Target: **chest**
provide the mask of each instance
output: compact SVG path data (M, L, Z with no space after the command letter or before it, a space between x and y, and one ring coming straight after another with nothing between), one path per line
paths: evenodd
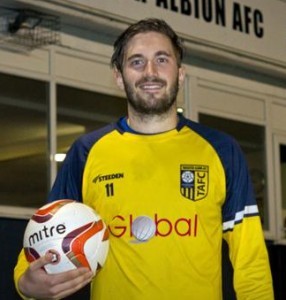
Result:
M224 171L217 153L206 141L194 135L187 134L169 139L139 139L135 141L126 139L109 139L94 146L89 154L84 173L83 182L83 201L93 207L100 213L107 223L111 224L116 219L132 220L138 216L147 215L153 218L164 218L174 222L180 219L192 219L203 213L208 219L217 219L220 214L225 195L225 184Z

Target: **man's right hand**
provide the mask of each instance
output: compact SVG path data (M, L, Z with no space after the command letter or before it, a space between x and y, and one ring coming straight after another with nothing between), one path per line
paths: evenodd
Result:
M42 299L60 299L68 296L74 293L92 281L93 275L92 271L87 268L80 268L73 270L64 272L57 274L47 274L43 267L47 264L52 262L53 254L46 254L46 255L31 263L29 267L20 279L18 284L20 292L25 296L29 298Z

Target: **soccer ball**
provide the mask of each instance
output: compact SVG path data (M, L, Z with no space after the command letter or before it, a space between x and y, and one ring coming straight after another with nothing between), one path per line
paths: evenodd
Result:
M99 271L104 264L107 257L109 247L108 230L105 224L99 215L90 207L82 203L73 200L63 199L45 205L35 212L29 221L25 230L24 237L24 251L27 259L30 263L49 252L53 254L53 259L51 263L44 266L47 273L53 274L78 268L82 266L90 268L95 275Z

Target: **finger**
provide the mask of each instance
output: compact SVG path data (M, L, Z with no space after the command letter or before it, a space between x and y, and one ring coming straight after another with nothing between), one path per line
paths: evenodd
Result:
M85 286L86 285L90 283L93 277L93 273L88 269L86 268L83 268L75 270L75 272L69 272L64 274L59 274L53 278L57 283L51 290L52 294L56 296L56 298L63 298L69 295L74 293Z
M69 288L64 288L64 290L60 293L58 294L58 298L61 299L66 297L75 293L91 282L91 278L87 279Z
M56 274L55 273L53 279L57 284L68 283L66 284L72 283L70 284L77 283L77 281L81 281L84 279L88 278L88 279L93 277L93 273L88 268L82 267L83 268L78 268L74 270L69 271Z
M30 264L30 268L33 272L34 271L38 269L40 269L47 264L52 262L53 258L53 255L51 253L47 253L47 254L34 261Z

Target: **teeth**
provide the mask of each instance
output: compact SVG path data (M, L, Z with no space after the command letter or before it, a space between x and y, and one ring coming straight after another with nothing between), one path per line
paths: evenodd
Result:
M145 85L142 85L141 88L144 89L157 89L161 88L161 85L155 84L149 84Z

